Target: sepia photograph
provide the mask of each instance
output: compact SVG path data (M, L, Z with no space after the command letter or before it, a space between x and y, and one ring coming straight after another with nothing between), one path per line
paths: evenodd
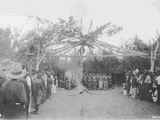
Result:
M160 0L6 0L1 2L0 7L0 120L102 120L115 119L119 120L140 119L151 119L156 120L160 119Z

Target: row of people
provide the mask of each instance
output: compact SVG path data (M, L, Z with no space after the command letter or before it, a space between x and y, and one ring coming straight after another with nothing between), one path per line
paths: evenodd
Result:
M111 74L96 73L85 73L83 77L83 84L89 89L107 89L112 86L112 78Z

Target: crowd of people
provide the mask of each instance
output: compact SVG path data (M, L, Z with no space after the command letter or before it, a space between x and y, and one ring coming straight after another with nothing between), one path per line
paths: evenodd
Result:
M160 74L158 74L159 72L154 73L149 71L150 70L141 71L137 69L136 69L132 71L128 71L126 74L126 79L124 84L123 85L124 91L122 92L126 95L130 96L134 98L137 98L141 100L146 100L155 102L160 103Z
M104 90L110 88L112 85L112 75L110 74L96 73L85 73L83 76L83 84L89 89L95 89L93 90L102 89Z
M0 69L0 116L5 116L6 106L11 104L14 105L19 104L23 106L26 112L27 117L29 115L27 114L31 112L34 113L38 113L40 105L42 104L53 95L56 93L56 89L58 85L58 81L57 76L54 72L51 72L51 70L33 70L29 72L29 71L26 66L20 64L12 63L14 65L13 68L4 66L5 67L1 66Z
M30 97L32 102L33 113L37 113L39 110L40 105L42 104L53 95L56 93L56 89L60 84L60 80L56 74L50 70L40 70L38 71L34 70L29 72L29 71L25 66L21 68L18 69L20 70L13 69L11 73L11 70L7 73L7 69L4 66L3 70L1 66L1 72L4 71L4 67L6 71L2 74L0 74L0 83L1 89L0 89L1 94L0 98L0 106L2 102L2 98L3 96L5 102L11 98L12 100L16 94L19 98L20 100L25 99L25 95L21 96L22 88L25 85L29 86L28 87L30 92L26 91L26 94L31 92ZM160 103L160 72L158 72L154 73L146 70L147 71L141 71L138 69L134 69L136 70L126 72L125 77L126 75L125 82L123 85L124 91L123 89L124 94L130 96L134 98L138 98L142 100L148 100ZM113 84L112 75L107 73L85 73L84 72L82 81L84 86L86 86L87 89L92 90L107 90L108 88L112 88ZM3 76L5 72L9 76L7 77ZM72 81L68 80L69 78L64 80L68 81ZM17 100L17 98L16 97L15 102L16 104ZM24 82L24 85L20 84ZM4 91L1 91L2 87ZM24 72L21 71L26 71ZM69 82L64 82L67 83Z

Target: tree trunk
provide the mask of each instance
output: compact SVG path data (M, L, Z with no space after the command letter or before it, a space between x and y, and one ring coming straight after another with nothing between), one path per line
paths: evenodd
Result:
M154 72L154 63L155 65L154 54L152 50L151 51L151 57L150 61L151 59L150 63L151 67L150 65L150 71L153 72Z
M77 85L78 93L84 92L87 88L84 86L82 82L83 78L83 59L80 55L79 64L79 68L78 72Z
M154 72L155 68L155 61L157 57L157 53L159 48L159 40L157 40L156 46L154 51L152 51L154 49L151 49L151 68L150 67L151 72Z
M40 62L41 61L37 60L36 67L36 71L39 71Z
M150 71L153 72L154 72L155 61L152 57L151 60L151 66Z
M36 60L36 71L39 71L40 64L43 59L45 56L46 55L42 53L43 49L42 48L41 43L39 43L38 50L38 52Z

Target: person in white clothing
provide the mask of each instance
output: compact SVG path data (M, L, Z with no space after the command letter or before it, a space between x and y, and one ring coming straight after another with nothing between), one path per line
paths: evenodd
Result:
M51 78L53 82L52 87L52 91L54 95L56 93L56 89L58 85L57 76L52 77L54 76L52 75L51 74Z

